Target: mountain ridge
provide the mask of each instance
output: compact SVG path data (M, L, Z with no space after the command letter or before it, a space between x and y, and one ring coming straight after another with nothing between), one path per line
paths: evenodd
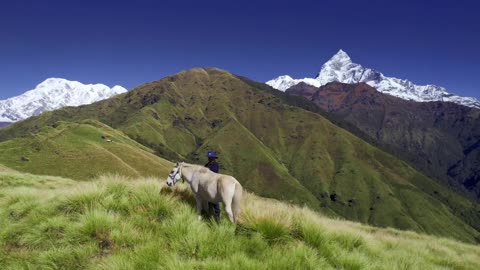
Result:
M68 106L77 106L89 104L102 100L127 92L125 88L117 85L110 88L103 84L83 84L77 81L72 81L60 78L49 78L38 84L35 88L17 96L0 101L0 122L14 122L26 119L32 116L38 115L44 112L49 111Z
M317 87L322 86L330 82L353 83L357 83L364 82L375 88L380 92L405 99L420 102L427 102L436 101L451 102L470 107L480 109L480 101L472 97L463 97L449 93L446 89L440 86L432 85L417 85L408 80L392 77L388 77L378 71L364 67L359 64L354 63L348 54L340 49L337 53L324 64L315 78L294 79L288 75L284 75L268 81L265 83L280 91L285 91L289 88L301 82Z

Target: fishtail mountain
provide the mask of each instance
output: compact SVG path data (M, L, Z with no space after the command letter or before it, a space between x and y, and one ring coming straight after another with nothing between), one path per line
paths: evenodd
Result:
M25 139L39 132L43 127L56 125L59 120L77 124L83 121L98 121L113 128L146 147L153 149L158 156L171 160L185 160L200 164L204 162L204 153L209 149L215 149L219 152L222 172L234 175L247 189L259 195L278 199L309 207L320 212L382 227L392 227L456 238L468 242L480 242L480 208L477 204L459 195L417 171L405 162L373 146L344 129L340 128L324 117L316 105L302 98L287 95L268 86L215 68L198 68L181 72L154 82L143 84L127 93L89 105L72 108L64 108L29 119L0 130L0 149L11 140Z

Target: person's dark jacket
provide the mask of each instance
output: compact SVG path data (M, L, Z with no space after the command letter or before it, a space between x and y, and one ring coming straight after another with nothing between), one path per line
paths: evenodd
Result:
M205 166L209 168L212 172L218 173L219 171L219 166L218 161L217 163L214 159L214 161L212 161L206 164Z

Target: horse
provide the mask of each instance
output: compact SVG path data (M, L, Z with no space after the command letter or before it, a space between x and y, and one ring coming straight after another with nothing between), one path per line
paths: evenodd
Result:
M198 165L190 164L183 162L179 163L177 162L170 173L167 179L167 185L171 187L176 185L177 181L181 179L188 182L195 197L197 210L200 221L202 210L208 213L208 202L214 203L223 202L230 221L236 224L240 211L243 189L241 185L234 177L227 175L212 172L208 168Z

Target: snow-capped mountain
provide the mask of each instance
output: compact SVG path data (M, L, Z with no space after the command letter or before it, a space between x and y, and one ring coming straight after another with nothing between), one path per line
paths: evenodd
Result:
M432 85L416 85L410 81L391 77L386 77L381 73L372 69L366 68L358 64L352 62L351 58L343 50L339 50L332 58L323 65L316 78L312 78L294 79L287 75L281 76L265 83L276 89L283 91L301 82L317 87L321 86L334 81L345 83L355 83L364 82L375 88L380 92L402 98L402 99L411 100L419 102L438 101L448 101L470 107L480 108L480 101L472 97L463 97L451 94L443 87Z
M127 92L126 89L120 86L115 86L111 88L102 84L83 84L77 81L71 81L59 78L50 78L37 85L35 89L28 91L21 95L4 100L0 100L0 122L16 122L30 117L35 116L47 111L51 111L62 107L71 106L78 106L88 104L115 96L115 95Z

